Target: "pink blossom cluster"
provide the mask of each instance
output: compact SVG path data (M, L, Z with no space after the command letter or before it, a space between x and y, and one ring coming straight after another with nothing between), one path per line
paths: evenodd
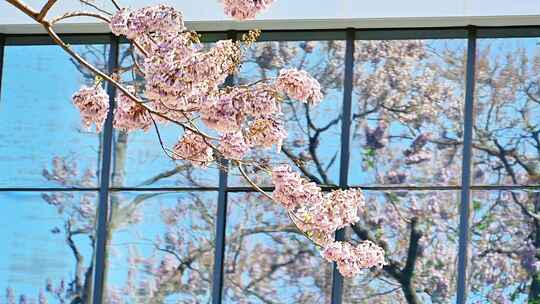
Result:
M265 116L255 120L251 123L247 132L247 139L251 146L256 147L270 148L275 145L277 147L277 151L280 151L282 146L283 140L287 137L287 132L283 126L282 122L275 117L271 116Z
M127 36L130 40L142 35L158 31L163 32L176 32L184 30L184 26L182 13L169 6L163 5L156 6L146 7L134 10L130 10L125 8L118 11L111 19L110 26L112 33L118 36L123 35Z
M325 247L322 252L323 257L329 261L336 262L340 273L345 277L353 277L358 274L363 270L367 268L378 267L383 267L386 263L383 249L370 241L365 241L355 246L347 242L334 242Z
M323 98L320 85L317 80L316 80L305 71L294 69L282 69L279 74L276 85L278 89L294 99L315 105L320 102Z
M281 110L278 93L275 87L264 83L260 83L249 87L238 87L233 89L231 93L233 95L235 106L241 110L241 111L254 117L258 117L271 114L280 114Z
M272 173L272 178L275 185L274 198L294 214L294 216L300 220L297 224L302 231L314 231L329 234L350 224L356 223L359 219L358 212L366 204L361 190L337 190L324 194L318 186L301 178L299 174L293 171L288 165L275 167Z
M237 87L230 89L220 90L210 103L200 109L202 122L208 127L221 133L219 150L226 158L241 159L253 147L271 148L275 145L279 151L283 141L287 134L281 122L277 116L282 112L278 100L278 93L268 84L259 84L251 87Z
M292 171L291 167L287 165L283 165L273 168L272 174L272 180L275 186L275 189L273 193L273 198L289 210L294 210L300 206L309 205L316 205L320 200L321 202L323 196L320 188L314 182L309 182L302 178L299 173Z
M85 86L81 87L77 92L73 94L72 99L73 104L79 109L83 125L88 129L93 124L95 124L97 132L100 132L106 119L109 107L109 96L99 84L91 87Z
M272 179L275 186L273 198L287 209L298 228L303 231L315 242L323 247L323 255L329 260L338 262L340 272L345 276L353 276L363 269L384 264L384 250L371 242L365 242L355 247L348 243L333 241L333 233L337 230L359 221L358 213L366 204L361 190L339 190L323 193L317 185L302 178L287 165L283 165L272 169Z
M225 14L235 19L239 20L254 19L257 13L267 9L273 2L273 0L223 0Z
M201 167L207 166L211 162L213 161L213 151L211 147L206 143L202 135L186 130L184 134L180 139L178 143L173 147L173 158L178 159L189 160L194 164Z
M226 133L221 136L220 141L219 151L225 158L230 159L242 159L246 154L249 150L249 147L242 133L240 132L236 132L234 133Z
M151 127L152 123L150 115L146 109L140 105L133 101L127 96L120 91L116 100L116 105L114 119L113 123L114 127L125 132L129 132L140 129L147 131ZM127 87L130 92L134 93L135 89L131 87Z
M272 120L274 114L279 115L281 111L278 101L277 92L270 86L266 84L261 84L251 87L238 87L219 91L217 96L209 102L200 110L202 115L202 121L209 127L220 132L235 132L241 130L249 118L255 119L260 118L265 118L266 124L271 125L266 120ZM272 129L280 128L277 126ZM271 145L276 142L275 140Z
M179 110L197 110L203 102L211 101L210 97L217 94L218 87L236 67L240 53L238 46L231 40L217 41L216 46L207 51L195 51L189 44L184 46L182 51L174 52L159 52L153 53L146 59L145 64L146 96L157 104L162 104L166 109Z
M295 217L298 218L297 224L300 229L311 233L319 237L323 236L331 236L337 230L359 221L358 213L360 209L364 207L365 203L363 195L360 190L336 190L325 194L319 199L313 203L300 205L297 209L293 211ZM327 237L323 237L322 240L331 239Z
M233 132L241 129L243 120L243 112L241 112L239 108L235 107L233 96L234 95L225 93L219 95L212 103L208 104L203 108L201 110L201 120L209 127L220 132Z

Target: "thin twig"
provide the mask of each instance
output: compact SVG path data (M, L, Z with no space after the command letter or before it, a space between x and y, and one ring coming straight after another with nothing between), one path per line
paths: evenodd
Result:
M272 201L275 202L274 198L272 196L262 189L248 176L243 167L240 163L236 162L236 164L241 174L248 183L256 190Z
M75 17L90 17L99 19L108 23L111 21L107 17L97 13L89 12L70 12L58 17L51 20L50 23L52 25L62 20Z
M121 6L119 4L116 0L111 0L111 1L117 10L121 10Z
M99 7L93 3L87 0L78 0L82 3L86 5L91 7L100 12L108 15L110 16L114 15L112 13L106 10Z

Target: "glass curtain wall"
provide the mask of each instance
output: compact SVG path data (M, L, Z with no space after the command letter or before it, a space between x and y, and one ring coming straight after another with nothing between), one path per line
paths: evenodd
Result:
M540 29L534 28L465 28L461 29L265 31L259 41L248 47L241 68L227 83L245 84L275 77L281 68L307 69L321 84L325 98L316 108L284 99L282 106L289 135L281 150L269 155L248 155L274 165L287 163L324 189L363 188L367 202L359 222L335 235L337 239L372 240L385 248L388 264L384 268L368 270L353 279L343 279L333 265L323 260L317 248L297 231L282 208L253 190L235 170L228 170L226 161L205 170L183 162L174 162L165 156L154 129L125 133L106 127L100 135L82 128L76 108L71 104L71 95L82 85L94 84L96 78L43 36L0 36L0 224L0 303L455 303L535 303L540 300L540 133ZM123 80L142 90L143 79L127 71L134 65L131 46L108 35L65 36L74 49L100 69L118 72ZM182 131L170 124L159 128L165 145L173 145ZM220 39L235 39L241 32L201 33L206 46ZM271 192L269 178L255 171L248 173Z

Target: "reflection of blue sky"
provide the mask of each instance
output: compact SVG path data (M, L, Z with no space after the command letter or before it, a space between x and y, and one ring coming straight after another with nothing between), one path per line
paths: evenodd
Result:
M5 52L0 109L0 165L2 172L0 179L0 186L25 186L29 187L48 186L59 186L45 181L40 175L43 168L48 167L53 156L67 157L76 160L80 170L90 168L95 172L98 156L98 136L83 131L77 109L71 104L71 95L84 83L81 75L63 51L56 46L6 46ZM80 51L82 47L75 45L75 50Z
M278 268L259 284L255 285L251 290L259 292L265 297L265 291L272 295L271 299L277 303L298 303L298 297L302 294L312 296L312 303L325 303L325 299L330 298L324 293L330 289L321 289L314 278L321 276L328 285L332 278L323 275L326 268L331 265L320 256L315 246L299 233L283 232L270 232L245 235L241 242L241 248L226 247L224 303L236 303L231 299L233 293L231 289L233 282L246 286L260 278L255 269L266 267L273 263L278 264L286 262L302 250L309 250L309 258L291 264L292 271L288 272L286 267ZM227 238L237 237L245 230L281 225L289 225L290 221L283 208L269 201L260 195L256 194L230 193L229 197L227 229L226 234ZM263 303L260 299L246 292L240 297L250 303ZM243 259L250 258L252 254L257 254L257 261L267 261L269 265L260 265L256 262L248 262ZM274 294L270 293L274 288L278 292ZM305 272L300 271L306 266ZM275 253L269 257L269 252ZM242 276L237 276L240 271ZM234 293L238 298L238 292ZM236 245L240 244L237 240Z
M45 289L47 279L51 279L55 289L63 278L67 283L72 281L75 271L75 259L65 241L64 226L64 216L58 214L57 209L45 202L39 192L30 193L1 192L0 197L0 212L1 216L0 247L0 304L4 299L6 288L12 287L17 295L24 294L36 300L40 290ZM87 268L93 258L88 235L84 234L73 238L84 258L84 264ZM50 231L56 228L63 232L55 234ZM75 195L73 202L77 203L81 195ZM52 298L48 297L49 303L55 303Z
M161 240L160 248L165 248L163 241L168 230L162 216L162 211L166 209L173 209L178 208L184 211L179 216L180 221L174 227L172 231L185 243L175 250L180 257L184 258L191 254L190 250L202 247L208 241L214 242L215 227L204 222L202 214L207 212L214 223L217 205L217 193L211 192L197 193L197 196L208 209L199 209L193 202L193 193L162 193L144 200L134 218L140 217L143 221L133 224L128 224L129 218L122 217L117 218L113 215L116 225L123 224L113 232L111 245L109 252L107 286L124 289L128 280L128 271L130 267L128 260L130 255L146 258L155 257L153 265L157 270L160 262L167 253L157 251L155 245ZM120 201L120 206L124 207L133 203L135 199L149 194L147 193L123 192L114 194L114 197ZM144 272L144 263L138 265L137 278L134 284L136 288L145 283L150 282L157 277ZM197 290L167 297L165 303L176 303L180 300L189 301L194 299ZM210 283L201 283L206 286L206 293L196 295L197 299L203 303L209 302L211 288ZM191 267L204 273L206 280L210 280L212 273L207 271L197 260ZM189 277L192 270L188 269L179 284L183 284L183 288L189 290ZM209 249L209 256L213 259L214 247Z

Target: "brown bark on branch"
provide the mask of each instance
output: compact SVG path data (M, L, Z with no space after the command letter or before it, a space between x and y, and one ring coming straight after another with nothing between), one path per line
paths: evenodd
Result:
M42 21L46 16L49 11L54 5L57 1L58 0L48 0L45 4L36 18L38 22Z

